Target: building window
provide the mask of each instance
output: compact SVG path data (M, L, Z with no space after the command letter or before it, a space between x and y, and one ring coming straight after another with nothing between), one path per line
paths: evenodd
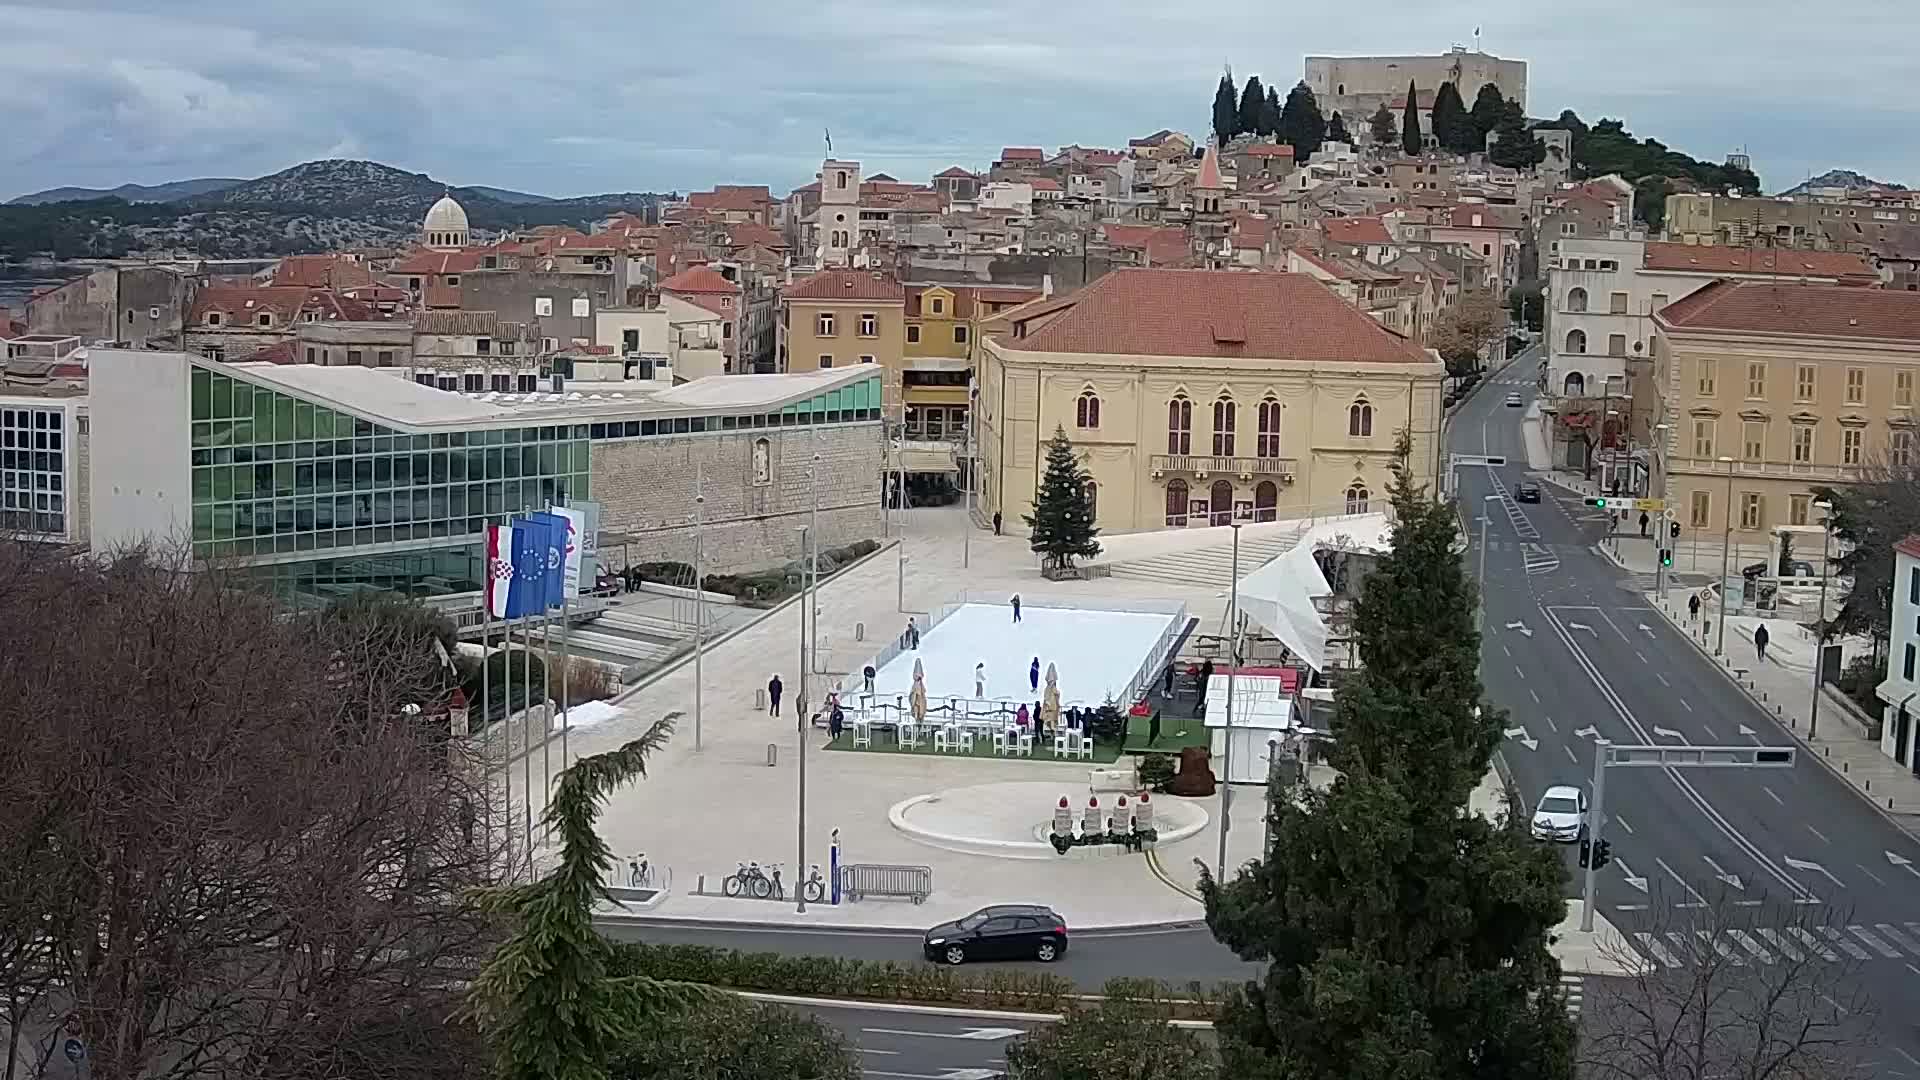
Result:
M1815 430L1811 424L1796 424L1793 429L1792 444L1792 462L1798 464L1807 464L1812 462Z
M1259 403L1257 413L1257 430L1256 453L1259 458L1276 458L1280 456L1280 434L1281 404L1270 396Z
M1798 364L1796 368L1796 381L1795 398L1797 402L1810 403L1816 400L1817 375L1815 366L1811 364ZM1750 388L1749 396L1755 396Z
M1693 456L1698 459L1711 459L1715 457L1715 421L1710 419L1695 419L1693 431Z
M1564 396L1576 397L1584 395L1584 375L1576 371L1567 374L1563 384Z
M1237 406L1229 397L1223 396L1213 404L1213 436L1212 451L1214 456L1232 456L1235 452L1235 437L1237 422Z
M1165 489L1165 524L1170 527L1186 526L1189 504L1189 488L1185 481L1180 479L1169 480Z
M1743 455L1745 460L1754 461L1765 461L1765 447L1766 425L1765 421L1748 421L1743 424Z
M833 368L833 356L830 354L821 354L819 357L819 362L818 366L823 369Z
M1271 481L1262 481L1256 486L1254 504L1254 520L1260 522L1270 522L1277 519L1277 486Z
M1913 403L1913 372L1909 370L1902 370L1895 373L1894 404L1898 406L1906 406L1910 407Z
M348 350L346 354L346 363L350 366L363 366L364 353L359 350Z
M1571 354L1585 354L1587 350L1587 341L1585 331L1578 329L1572 329L1566 336L1565 352Z
M473 393L481 393L485 391L486 375L477 373L469 373L462 376L462 388L464 392Z
M553 310L552 297L535 297L534 302L534 314L539 317L551 317Z
M220 362L224 361L224 347L216 345L208 345L202 347L201 352L202 356L210 361Z
M1904 429L1893 431L1890 436L1888 458L1891 465L1900 468L1905 468L1911 465L1913 460L1912 448L1913 444L1913 432Z
M380 350L377 359L379 368L392 367L394 364L394 352L390 350Z
M1757 492L1741 492L1740 528L1747 531L1758 530L1761 526L1764 516L1764 496Z
M1566 311L1573 313L1585 313L1588 305L1588 295L1586 289L1579 287L1574 287L1567 292L1566 303Z
M1865 369L1858 367L1850 367L1846 369L1845 394L1845 402L1849 404L1860 404L1864 402Z
M1903 679L1909 682L1913 681L1915 675L1916 659L1916 646L1911 643L1904 645L1903 656Z
M1699 396L1710 397L1716 395L1716 384L1717 364L1712 358L1698 360L1697 392Z
M518 393L533 393L538 391L538 376L533 374L521 374L515 376L515 388Z
M938 297L934 297L930 299L930 309L933 314L937 315L944 314L944 298Z
M264 328L272 326L273 320L271 313L261 312L256 319L257 326Z
M1184 396L1177 396L1168 403L1168 455L1183 455L1191 453L1192 402Z
M1746 395L1748 399L1764 400L1766 396L1766 386L1767 364L1763 362L1749 362L1747 366L1747 378Z
M1812 496L1808 494L1794 494L1789 496L1789 506L1788 525L1803 526L1809 524L1810 507Z
M959 325L954 327L953 332L953 339L955 344L966 344L969 339L969 328L964 325Z
M492 343L490 339L485 337L476 338L475 346L477 355L486 356L491 355L492 347Z
M1100 427L1101 400L1092 390L1085 390L1079 396L1076 402L1076 426L1081 429L1096 429Z
M1668 294L1660 293L1655 293L1651 296L1649 314L1656 313L1665 307L1669 302L1669 298Z
M1610 294L1609 313L1616 315L1628 314L1628 293L1615 291Z
M921 328L917 325L908 325L906 328L906 343L919 343L921 339Z
M1861 429L1856 428L1848 428L1842 431L1842 465L1855 466L1861 464L1863 438Z
M1693 491L1690 498L1689 518L1690 526L1696 529L1704 529L1708 527L1710 520L1710 493L1705 491Z
M494 392L501 393L511 392L512 384L512 376L505 374L495 374L490 376L489 389Z
M316 363L316 349L313 347L308 347L305 352L306 358L306 363L311 364Z
M1351 515L1368 513L1370 493L1367 487L1360 481L1356 479L1345 491L1345 505L1346 513Z
M206 313L204 321L206 326L215 327L221 326L222 321L222 316L220 312L215 311L211 311Z
M878 337L877 317L875 313L868 312L859 315L859 335L863 337ZM831 316L823 316L829 319Z
M1608 340L1608 355L1612 357L1624 357L1626 353L1626 336L1622 334L1610 334Z
M1909 579L1909 602L1916 605L1920 605L1920 567L1910 568Z
M832 312L822 312L817 315L816 322L816 336L823 337L830 337L835 336L835 319Z
M862 354L859 358L859 362L865 364L870 364L875 362L875 357L870 354Z
M1349 437L1371 437L1373 425L1373 409L1369 402L1362 398L1352 403L1349 408Z

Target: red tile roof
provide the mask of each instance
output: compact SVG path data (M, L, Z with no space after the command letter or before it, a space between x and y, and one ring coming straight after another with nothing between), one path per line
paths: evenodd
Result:
M906 293L902 285L891 277L870 271L854 270L826 270L794 283L783 290L783 298L793 300L832 301L904 301Z
M1103 224L1101 228L1108 244L1116 248L1144 251L1152 264L1162 265L1181 261L1191 255L1191 237L1185 228L1177 226Z
M1290 144L1280 143L1275 144L1263 143L1256 143L1240 149L1236 153L1257 157L1292 158L1296 155L1294 149Z
M1274 225L1273 219L1249 214L1234 215L1230 237L1235 247L1248 248L1264 248L1271 238Z
M447 284L434 280L428 280L423 290L422 304L428 309L448 309L459 308L462 303L462 295L460 286Z
M764 186L718 185L711 192L693 192L688 195L688 204L697 209L726 210L752 212L764 211L772 201L770 190Z
M296 343L292 340L285 340L267 346L254 352L247 358L249 362L266 362L285 365L298 362L298 357Z
M741 291L739 286L708 266L702 265L687 269L660 282L658 288L663 292L736 295Z
M1041 148L1028 147L1004 147L1000 156L1000 161L1045 161L1045 155Z
M1920 293L1850 286L1779 281L1743 281L1719 280L1658 311L1656 320L1670 329L1835 339L1890 341L1909 345L1920 344Z
M771 251L784 250L787 246L784 238L778 231L756 222L744 222L728 225L725 229L725 235L728 246L738 248L757 244Z
M1324 218L1321 224L1329 242L1340 245L1386 245L1394 242L1380 217Z
M387 272L391 274L408 275L433 275L462 273L478 269L481 264L483 253L481 249L467 248L450 251L438 251L426 249L416 250L390 266Z
M1920 534L1908 536L1894 544L1894 551L1920 560Z
M1645 247L1645 269L1662 271L1692 271L1721 274L1750 274L1826 278L1863 283L1878 281L1877 276L1863 256L1841 252L1825 252L1697 245L1669 242L1648 242Z
M1225 185L1221 174L1218 146L1210 139L1204 152L1203 158L1195 184L1195 188L1217 190L1224 189Z
M1317 281L1303 274L1126 268L1114 270L1070 298L1070 307L1029 337L1002 338L1005 346L1028 351L1095 354L1428 364L1435 363L1418 345L1387 329Z
M1058 182L1050 178L1039 177L1033 179L1029 182L1033 191L1058 191L1062 188Z
M275 266L269 284L279 286L351 288L371 284L374 278L364 264L332 255L295 255L284 258Z
M975 173L956 165L936 174L936 179L943 178L975 178Z
M1170 129L1162 129L1146 137L1130 139L1129 146L1140 147L1157 147L1164 144L1168 139L1176 133Z
M323 290L294 286L244 286L208 285L196 294L187 322L190 329L205 329L207 313L220 312L222 328L242 329L257 328L257 317L263 312L273 315L271 330L291 330L303 313L314 312L323 321L363 321L378 317L370 305Z

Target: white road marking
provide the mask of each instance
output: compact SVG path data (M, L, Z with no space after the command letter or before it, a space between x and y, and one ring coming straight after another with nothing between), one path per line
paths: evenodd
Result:
M1656 857L1656 864L1667 874L1682 886L1691 897L1697 906L1705 906L1704 897L1695 890L1675 871L1661 859Z
M1864 961L1870 959L1869 954L1862 948L1845 938L1837 927L1820 927L1821 933L1833 944L1837 945L1855 959Z
M1643 665L1649 665L1649 662L1643 653L1636 649L1635 654L1636 656Z
M1658 672L1655 672L1656 679L1664 686L1670 686L1671 685L1665 677Z
M1693 710L1691 705L1683 698L1675 698L1687 711L1692 712Z
M1540 703L1540 699L1538 693L1529 688L1529 693L1536 705Z
M1543 715L1542 718L1546 723L1550 729L1556 733L1558 732L1557 726L1550 716Z
M1809 823L1804 827L1824 843L1830 843L1830 840L1816 828Z
M1795 926L1786 928L1786 932L1807 947L1809 952L1828 962L1835 962L1840 958L1820 940L1804 928Z
M1920 1067L1920 1059L1917 1059L1903 1048L1894 1045L1893 1049L1914 1066Z
M1680 963L1674 956L1653 934L1645 932L1635 932L1634 937L1641 947L1642 951L1647 953L1658 963L1671 967L1680 967Z
M1849 1015L1849 1011L1836 1000L1829 995L1822 994L1821 999L1842 1015Z
M1579 759L1571 747L1563 743L1563 749L1571 761L1578 765Z
M1502 644L1503 653L1511 659L1512 654L1510 648Z
M1717 734L1710 729L1705 724L1701 725L1701 729L1709 739L1717 743L1718 739Z
M1803 961L1806 957L1798 948L1772 929L1760 928L1754 931L1762 937L1791 961Z
M1900 952L1881 940L1862 926L1856 925L1851 925L1847 928L1851 933L1887 958L1901 958Z
M1614 815L1610 817L1610 823L1619 825L1624 830L1631 835L1634 831L1624 818Z
M1772 964L1774 960L1773 956L1762 946L1743 930L1737 929L1729 929L1725 933L1755 957L1763 964Z
M1526 677L1525 672L1519 665L1515 665L1515 670L1523 681Z
M1709 946L1732 966L1745 966L1747 961L1732 950L1720 936L1704 929L1699 929L1694 932L1698 938Z
M1783 801L1770 787L1763 785L1761 789L1779 805L1784 805Z
M1884 887L1886 883L1863 864L1856 864L1858 868L1876 884Z
M1920 945L1902 931L1890 924L1884 923L1875 924L1875 929L1884 937L1913 955L1920 956Z

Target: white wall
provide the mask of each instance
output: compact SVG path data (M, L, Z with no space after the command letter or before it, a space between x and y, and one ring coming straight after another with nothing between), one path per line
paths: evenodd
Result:
M94 550L107 550L139 542L184 543L190 540L191 483L190 472L191 436L190 361L185 353L94 349L89 352L91 535Z
M1881 749L1889 758L1895 757L1897 747L1899 706L1903 700L1920 689L1920 623L1915 620L1920 614L1920 603L1915 603L1914 594L1920 587L1920 559L1897 551L1891 626L1886 677L1877 692L1886 705ZM1906 702L1910 717L1908 765L1915 761L1911 754L1913 743L1920 740L1913 732L1920 727L1920 695ZM1906 653L1910 648L1916 652L1914 680L1906 677Z
M1639 272L1644 259L1644 243L1632 240L1547 238L1547 250L1542 253L1543 266L1548 269L1547 330L1549 349L1549 394L1564 395L1569 374L1580 374L1585 396L1601 396L1610 379L1615 397L1627 392L1627 359L1651 356L1650 296L1653 289ZM1585 354L1568 352L1568 336L1576 329L1585 334ZM1612 293L1626 293L1626 315L1610 314ZM1585 292L1585 312L1569 311L1569 299L1577 288ZM1609 341L1612 334L1624 337L1624 357L1609 356ZM1583 269L1588 261L1613 263L1613 270ZM1576 261L1581 269L1569 269L1569 261ZM1633 348L1635 341L1642 343L1639 352Z
M650 353L668 353L669 317L664 309L637 310L604 308L595 313L595 345L612 347L617 350L622 348L624 330L633 329L639 332L640 351Z

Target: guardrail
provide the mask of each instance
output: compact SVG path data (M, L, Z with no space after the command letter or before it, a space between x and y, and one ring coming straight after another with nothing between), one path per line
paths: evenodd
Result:
M924 902L932 892L932 872L929 866L878 864L850 864L840 867L840 885L842 893L850 903L871 897L905 898L916 904Z

